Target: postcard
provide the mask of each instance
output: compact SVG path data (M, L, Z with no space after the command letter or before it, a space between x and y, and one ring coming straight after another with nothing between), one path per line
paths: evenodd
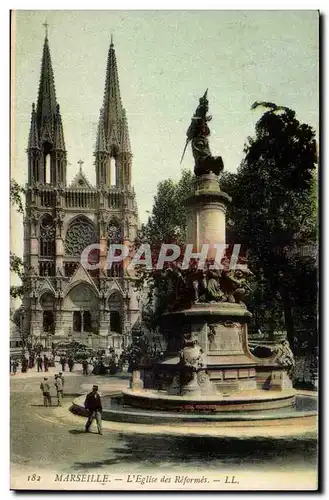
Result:
M317 146L319 134L319 11L240 11L18 10L11 12L11 145L10 430L11 490L150 491L314 491L318 489L318 333Z

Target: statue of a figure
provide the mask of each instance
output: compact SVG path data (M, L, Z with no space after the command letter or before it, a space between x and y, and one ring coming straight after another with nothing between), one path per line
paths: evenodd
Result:
M295 363L294 356L291 350L290 345L288 340L284 340L283 342L275 346L274 353L276 357L275 356L275 361L280 365L285 367L288 375L291 379L292 378L292 374L295 366Z
M208 269L206 273L207 278L206 293L206 302L219 302L223 300L224 294L221 289L220 286L220 279L221 273L220 271L215 269L213 270Z
M192 264L188 270L186 274L186 278L187 298L192 303L205 302L206 281L205 274L203 269L198 269L198 264Z
M248 283L248 278L253 274L248 269L244 270L227 270L222 271L220 283L221 289L226 296L226 301L231 302L235 302L240 304L244 304L244 299L249 293L251 289Z
M169 309L173 310L177 308L184 303L186 288L186 281L185 277L182 272L181 267L179 263L174 263L172 267L168 268L165 272L165 275L167 279L167 287L168 301Z
M192 151L195 162L194 172L196 176L198 176L212 172L218 175L222 171L224 167L222 158L220 156L216 157L212 157L209 145L208 136L211 134L207 122L213 118L208 114L208 102L207 95L208 89L205 93L199 100L199 104L195 112L190 125L187 131L187 136L185 148L182 157L183 158L187 145L191 140L192 147Z

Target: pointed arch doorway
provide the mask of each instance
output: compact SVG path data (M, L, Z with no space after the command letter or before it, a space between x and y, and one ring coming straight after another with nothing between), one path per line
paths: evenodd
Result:
M123 298L121 293L116 289L110 296L108 300L108 306L110 313L109 335L110 335L109 341L110 347L112 347L116 350L122 349L123 335L124 312L123 307Z
M87 283L80 283L72 288L72 289L69 293L69 298L72 305L72 326L73 334L90 334L96 331L97 327L98 307L98 303L96 295L91 286Z

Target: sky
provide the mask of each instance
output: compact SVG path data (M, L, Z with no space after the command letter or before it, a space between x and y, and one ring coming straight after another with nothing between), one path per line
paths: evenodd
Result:
M133 156L132 179L135 188L141 223L147 220L159 182L170 177L179 180L182 168L193 169L194 161L189 147L181 166L180 160L186 137L186 131L200 97L208 87L209 112L212 116L210 146L213 154L222 156L226 170L234 172L240 164L246 139L254 134L255 125L262 113L261 109L250 111L254 101L269 101L294 109L299 120L313 126L318 133L319 86L318 71L318 11L187 11L62 11L19 11L15 12L13 25L15 33L12 39L12 155L11 177L23 184L27 181L27 157L26 153L32 102L36 103L45 30L43 23L47 20L49 41L55 80L57 99L61 107L68 161L68 183L73 179L79 168L77 161L84 160L83 170L91 182L95 183L94 159L93 155L98 118L103 99L107 55L112 33L116 52L122 101L127 113ZM14 214L12 221L12 251L22 254L21 219Z

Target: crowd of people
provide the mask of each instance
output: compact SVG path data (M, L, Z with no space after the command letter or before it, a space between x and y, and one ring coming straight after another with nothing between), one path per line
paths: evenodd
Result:
M118 355L112 347L107 353L103 352L84 358L76 357L72 354L64 355L60 355L45 353L29 353L28 357L24 354L19 357L14 357L10 359L10 372L15 376L18 372L25 373L32 369L38 372L49 372L50 367L55 367L57 362L60 364L62 372L68 371L73 372L76 364L81 365L83 375L88 375L92 374L99 375L103 375L108 374L113 375L117 372L122 370L124 362L123 357Z
M27 373L29 369L32 369L36 367L38 372L43 371L47 372L49 369L49 367L55 367L55 360L53 355L48 357L45 353L42 357L41 354L30 353L28 357L24 354L19 358L10 358L10 372L14 374L20 369L22 373Z

